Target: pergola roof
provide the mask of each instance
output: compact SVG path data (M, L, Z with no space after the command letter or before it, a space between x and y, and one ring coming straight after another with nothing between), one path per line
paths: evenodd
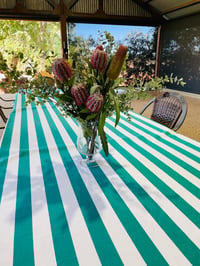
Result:
M190 15L200 12L200 1L198 0L193 1L179 0L143 0L144 3L152 7L161 14L164 19L169 20L175 19L180 17L184 17Z
M69 20L83 22L90 22L94 21L97 23L102 23L140 25L159 25L166 21L190 15L195 13L200 12L200 1L170 0L4 0L0 2L0 18L17 18L40 19L45 19L58 20L63 15Z

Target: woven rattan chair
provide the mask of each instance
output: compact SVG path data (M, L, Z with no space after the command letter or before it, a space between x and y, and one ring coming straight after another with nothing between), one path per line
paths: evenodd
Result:
M179 129L183 123L185 119L187 112L187 104L184 98L184 97L177 93L171 92L164 92L161 96L154 98L146 104L139 114L142 114L152 103L153 105L153 111L152 109L151 119L164 125L171 129L175 130L175 131Z
M12 103L13 101L13 99L5 99L1 97L0 98L0 118L2 118L4 125L2 126L0 126L0 129L4 129L7 122L7 118L8 119L4 112L4 110L12 109L14 107L10 105L11 106L4 106L4 104L9 102Z

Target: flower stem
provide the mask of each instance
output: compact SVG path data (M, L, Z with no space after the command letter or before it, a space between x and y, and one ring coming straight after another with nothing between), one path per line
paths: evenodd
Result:
M97 119L94 123L93 130L92 130L93 132L91 140L91 144L89 148L89 152L88 159L91 160L92 160L92 159L94 152L95 145L95 141L97 134L97 128L98 122Z

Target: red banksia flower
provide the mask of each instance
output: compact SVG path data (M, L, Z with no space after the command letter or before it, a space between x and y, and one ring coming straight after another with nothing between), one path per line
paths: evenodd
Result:
M60 59L56 59L53 63L52 66L52 70L54 75L56 79L57 80L58 80L62 83L64 81L66 81L73 76L73 73L71 68L68 62L63 58L58 58Z
M97 93L94 93L90 96L87 98L86 104L86 108L91 112L92 112L96 113L99 112L102 107L103 103L103 98L102 94L99 93L99 92L95 92Z
M94 69L96 69L98 71L103 72L105 69L107 65L108 60L108 56L106 52L104 51L102 46L100 45L98 46L97 46L95 50L93 52L91 57L91 61L90 61Z
M116 80L119 75L121 71L123 63L126 56L127 50L127 46L120 45L110 64L107 73L107 77L111 80Z
M77 105L80 106L84 103L85 103L87 98L88 98L88 93L84 85L82 84L76 84L78 85L73 85L71 89L71 92Z

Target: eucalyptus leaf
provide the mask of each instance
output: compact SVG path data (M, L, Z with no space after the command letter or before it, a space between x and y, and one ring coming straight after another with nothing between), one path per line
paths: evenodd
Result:
M115 127L116 127L120 119L120 112L119 103L117 97L114 97L115 112L116 112Z

